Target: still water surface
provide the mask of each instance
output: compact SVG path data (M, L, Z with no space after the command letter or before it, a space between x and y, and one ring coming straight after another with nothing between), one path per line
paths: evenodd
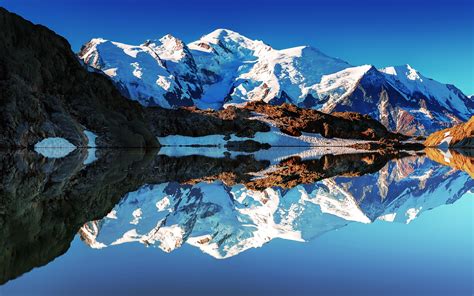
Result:
M1 222L1 295L323 295L471 295L473 291L474 179L459 164L473 163L469 153L432 151L415 155L374 153L341 154L319 150L307 151L270 150L265 152L225 155L209 150L203 155L192 155L197 151L185 147L180 152L96 151L97 159L90 163L87 151L76 151L61 159L46 159L33 152L6 152L2 153Z

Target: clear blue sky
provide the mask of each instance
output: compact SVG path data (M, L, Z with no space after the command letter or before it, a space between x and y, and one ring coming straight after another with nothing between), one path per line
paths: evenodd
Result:
M282 48L301 45L313 45L329 55L339 57L354 65L373 64L378 67L408 63L425 75L442 82L455 84L467 94L474 94L474 0L417 1L401 0L313 0L240 0L227 1L223 0L154 0L0 0L0 5L36 23L46 25L69 40L74 50L78 51L81 45L93 37L99 37L134 44L169 33L189 42L217 28L225 28L233 30L254 39L260 39L276 48Z

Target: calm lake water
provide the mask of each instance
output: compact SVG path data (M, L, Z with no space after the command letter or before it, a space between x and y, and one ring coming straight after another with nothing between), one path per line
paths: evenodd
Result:
M0 198L0 276L0 295L472 295L474 291L474 181L462 165L472 161L471 152L441 151L396 154L372 152L352 154L340 149L275 148L255 153L224 152L218 149L167 147L159 151L113 150L73 151L60 158L46 158L37 153L24 151L2 152Z

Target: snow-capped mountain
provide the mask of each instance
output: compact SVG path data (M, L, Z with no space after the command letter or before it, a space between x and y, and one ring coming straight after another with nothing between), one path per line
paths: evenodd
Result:
M187 46L180 40L170 35L167 35L158 40L148 40L141 45L135 46L110 41L99 38L93 39L82 48L80 58L89 66L101 70L112 79L123 93L128 97L146 106L162 106L167 108L193 105L193 98L200 97L202 90L200 80L197 75L197 69L194 59Z
M81 228L80 233L84 241L92 247L101 248L131 242L137 242L171 252L186 243L199 248L204 252L216 258L228 258L251 248L259 247L276 238L298 241L307 241L327 232L343 227L350 223L370 223L376 220L409 223L423 212L441 205L452 203L467 193L474 185L474 181L466 173L437 165L426 158L413 157L390 162L378 173L355 177L339 177L326 179L312 184L301 185L288 189L274 187L259 191L250 190L243 185L228 186L221 182L190 184L168 183L142 186L139 190L130 193L102 220L89 222Z
M346 62L329 56L310 46L303 46L280 50L275 49L261 41L250 39L230 30L218 29L187 45L169 34L158 40L149 40L138 46L129 45L100 39L93 39L82 47L79 57L88 65L101 70L112 79L127 96L147 106L159 105L168 108L193 105L203 109L208 108L218 109L231 104L237 105L250 101L262 100L272 104L291 103L302 107L320 109L327 112L349 110L371 115L393 131L411 134L424 134L467 120L474 112L474 101L454 86L440 83L425 77L408 65L378 69L370 65L352 66Z

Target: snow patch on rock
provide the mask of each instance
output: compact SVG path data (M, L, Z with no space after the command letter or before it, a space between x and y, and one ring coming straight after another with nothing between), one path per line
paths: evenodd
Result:
M76 146L71 143L67 140L63 138L59 137L50 137L46 138L35 144L34 150L38 153L48 158L61 158L66 156L70 153L76 149Z
M97 160L96 149L96 143L97 135L94 133L88 130L84 130L84 134L85 134L88 140L87 147L89 147L89 149L87 149L87 157L84 161L83 163L84 165L88 165L92 163Z

